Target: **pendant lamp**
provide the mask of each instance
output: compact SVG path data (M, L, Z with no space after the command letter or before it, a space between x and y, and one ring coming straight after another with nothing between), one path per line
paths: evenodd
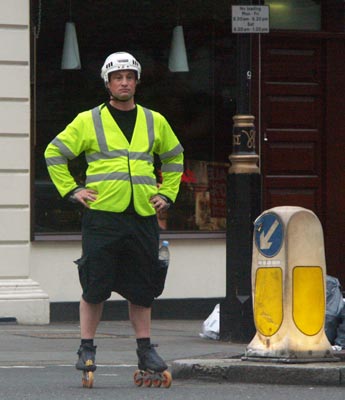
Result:
M79 49L76 30L75 23L71 21L72 17L71 6L71 1L70 3L70 21L66 22L65 29L64 41L63 50L62 56L61 69L66 70L77 70L81 69L81 65L79 53Z
M173 32L170 51L169 56L168 67L171 72L188 72L189 70L186 50L183 29L183 25L178 25L174 27Z

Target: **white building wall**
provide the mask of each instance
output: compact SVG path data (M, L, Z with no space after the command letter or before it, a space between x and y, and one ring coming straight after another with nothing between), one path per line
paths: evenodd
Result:
M171 259L166 286L162 298L176 299L181 298L208 298L225 296L225 282L226 266L225 239L171 239L170 244ZM31 255L31 278L40 283L44 291L48 293L52 302L72 302L79 301L81 292L78 279L77 266L72 262L80 257L81 245L79 241L67 242L37 242L32 244ZM118 295L113 295L112 300L121 299Z
M48 296L41 288L39 284L30 278L30 127L30 38L29 15L29 0L2 0L0 4L0 146L1 150L0 165L0 185L1 189L0 204L0 319L11 317L16 318L18 322L32 324L49 322L49 301Z

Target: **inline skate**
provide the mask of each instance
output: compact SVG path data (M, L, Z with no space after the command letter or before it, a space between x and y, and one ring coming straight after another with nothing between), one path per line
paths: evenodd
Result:
M151 344L151 345L138 349L137 348L138 364L138 370L136 370L133 377L135 385L139 387L141 386L148 387L160 387L169 388L172 382L172 378L171 374L168 370L167 372L168 366L163 360L157 353L155 349L156 346Z
M82 371L82 386L88 388L92 388L94 383L94 372L97 368L95 362L96 346L89 344L81 345L77 353L79 358L76 364L76 369Z

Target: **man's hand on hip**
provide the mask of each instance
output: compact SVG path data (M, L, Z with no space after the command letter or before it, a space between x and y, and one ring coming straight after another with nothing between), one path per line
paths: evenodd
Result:
M80 189L82 190L77 190L77 191L73 193L72 198L73 200L77 201L85 206L85 207L90 208L89 203L95 201L97 198L97 192L91 189Z
M151 203L157 212L166 210L170 207L170 203L164 199L164 198L159 195L154 195L150 200Z

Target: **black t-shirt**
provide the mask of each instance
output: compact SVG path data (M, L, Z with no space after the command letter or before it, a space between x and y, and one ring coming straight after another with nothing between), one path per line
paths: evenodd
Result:
M137 107L131 110L127 111L123 111L115 108L116 107L111 106L109 102L107 102L106 105L109 111L130 144L132 138L136 120L137 114ZM133 201L133 194L132 194L130 203L124 213L129 214L134 214L135 212Z
M107 101L106 105L109 111L121 130L126 137L129 143L130 143L132 138L136 120L137 114L137 106L133 109L128 111L124 111L117 109L112 106Z

